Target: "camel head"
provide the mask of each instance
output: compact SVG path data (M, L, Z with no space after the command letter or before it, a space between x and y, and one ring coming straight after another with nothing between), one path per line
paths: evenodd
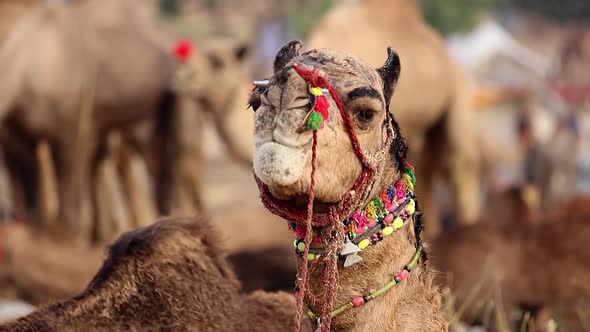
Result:
M177 44L175 51L178 64L173 83L174 89L181 94L190 96L203 105L203 109L217 113L225 113L229 106L228 102L234 100L237 89L243 89L246 73L246 67L245 63L249 52L249 46L233 40L219 38L209 41L203 50L195 50L192 45L185 41Z
M324 89L323 94L329 103L328 114L321 128L314 131L317 137L315 183L314 190L316 203L313 208L322 210L340 201L344 196L349 194L362 172L369 166L376 171L369 190L374 193L398 179L405 160L406 145L397 124L388 111L390 100L400 73L399 57L392 48L387 49L388 57L383 66L376 69L354 56L338 51L327 49L314 49L302 53L300 41L293 41L283 47L274 60L274 75L262 86L258 86L250 97L250 104L255 111L255 142L254 171L258 180L273 198L289 203L291 208L302 210L308 198L312 167L312 149L314 130L308 128L312 103L319 103L319 97L315 97L311 84L302 77L297 68L309 71L316 69L319 76L325 77L343 102L343 112L348 115L350 128L346 125L346 121L331 94ZM351 136L357 136L360 149L354 149ZM366 157L366 163L361 162L359 151Z

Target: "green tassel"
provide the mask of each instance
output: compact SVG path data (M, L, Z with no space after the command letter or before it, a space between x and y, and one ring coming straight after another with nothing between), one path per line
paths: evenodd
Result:
M321 128L321 127L323 123L323 117L321 113L316 111L312 111L308 118L307 124L307 128L311 130L315 130Z
M384 204L380 197L376 197L373 199L373 203L378 210L380 211L384 208Z
M405 173L409 175L411 179L413 185L414 184L416 183L416 179L415 174L413 169L409 167L405 167Z

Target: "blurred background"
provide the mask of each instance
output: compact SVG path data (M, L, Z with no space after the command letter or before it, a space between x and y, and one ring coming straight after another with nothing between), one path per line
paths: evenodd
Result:
M291 290L294 271L292 236L285 224L262 208L252 174L253 112L246 107L252 80L270 77L275 54L288 40L301 39L306 47L333 47L346 49L377 66L385 60L385 46L397 47L402 61L401 85L409 93L393 99L392 109L410 143L410 163L440 133L450 131L456 142L440 149L443 161L470 150L471 162L452 166L423 160L416 174L426 196L427 238L433 241L434 263L440 272L450 321L454 330L590 331L590 252L586 244L590 223L590 2L583 0L315 0L0 0L0 267L0 315L9 320L37 305L72 296L83 289L101 264L105 246L126 230L151 224L158 216L206 214L220 227L246 292L257 288ZM407 108L407 99L429 98L452 86L451 96L464 96L459 114L447 108L434 111ZM433 74L439 66L458 68L452 79ZM462 200L462 182L476 184L476 194ZM520 289L511 301L499 301L496 290L504 291ZM553 274L567 273L573 280L551 283ZM546 261L570 262L574 268L564 271ZM475 272L472 279L455 278L466 269ZM480 257L466 256L464 248L482 252ZM490 270L495 283L484 281ZM497 309L500 302L511 307L503 311ZM465 227L471 236L459 236Z

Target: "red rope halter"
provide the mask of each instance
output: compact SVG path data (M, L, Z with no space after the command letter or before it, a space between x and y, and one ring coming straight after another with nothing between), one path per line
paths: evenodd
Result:
M329 225L332 221L333 216L343 218L354 212L358 202L365 200L370 191L376 171L375 166L370 164L362 150L356 134L353 128L351 117L338 93L319 69L307 69L298 64L294 64L293 67L302 78L312 86L327 89L339 110L341 116L348 133L356 155L361 162L363 167L361 173L353 185L350 191L347 192L337 205L332 207L330 212L313 214L311 222L312 226L321 227ZM273 213L285 219L293 221L301 225L306 225L308 221L308 211L293 209L288 202L275 199L270 193L267 186L256 177L256 180L260 190L263 204ZM388 134L388 140L391 141L391 134Z
M319 69L315 68L308 69L296 63L292 66L298 74L311 86L328 90L339 111L347 130L356 155L362 164L362 171L352 187L337 204L330 207L328 213L313 213L315 194L314 193L316 168L317 130L313 130L312 147L312 167L310 185L308 195L307 211L293 209L288 202L276 199L270 193L267 186L255 175L260 191L263 204L273 213L305 227L306 231L305 242L305 248L300 269L301 275L298 283L296 320L295 331L300 331L301 318L303 314L303 307L309 286L309 264L307 257L312 239L312 226L321 227L328 226L327 252L333 253L324 258L325 267L322 274L323 284L326 291L322 302L310 293L312 303L322 305L320 320L322 332L330 331L331 314L338 276L337 264L338 260L338 254L344 242L343 225L339 222L353 213L355 209L367 199L375 179L377 166L370 163L362 150L353 126L351 117L338 93ZM393 138L392 132L388 129L388 136L384 148L389 147ZM392 124L387 116L387 125L391 128Z

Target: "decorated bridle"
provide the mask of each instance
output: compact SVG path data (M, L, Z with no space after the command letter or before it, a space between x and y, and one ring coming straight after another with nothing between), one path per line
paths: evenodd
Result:
M362 165L362 170L352 187L334 207L333 205L327 213L314 213L311 226L322 227L327 226L332 222L334 217L344 218L354 212L356 204L368 200L377 172L377 163L370 163L361 147L353 127L351 117L338 93L325 76L317 67L309 69L299 64L294 64L293 68L309 84L310 98L312 102L312 107L306 118L304 126L313 131L312 156L312 161L315 160L315 145L317 141L317 130L321 128L328 117L329 102L323 91L328 92L338 108L348 133L356 155ZM270 193L267 186L256 176L256 180L260 190L263 203L271 212L285 219L304 225L308 219L308 211L292 209L288 202L276 199ZM387 128L387 138L379 154L388 149L395 136L391 117L389 113L384 124ZM322 118L320 127L317 124L319 114ZM261 85L263 81L255 82L255 84ZM315 163L312 162L312 169L315 169Z
M352 123L351 117L338 93L320 69L296 63L292 67L308 84L311 108L305 118L304 129L313 131L312 141L311 178L308 196L307 212L292 208L289 203L275 198L264 183L255 175L261 194L262 203L273 213L291 222L290 227L301 235L295 242L296 251L303 257L297 280L296 296L297 300L296 331L300 331L301 317L303 312L318 323L317 331L330 331L331 318L352 308L359 306L384 293L396 284L406 279L411 269L417 262L422 252L422 241L418 240L416 253L409 264L395 276L391 282L373 293L355 298L333 311L333 302L337 281L337 265L340 258L349 259L356 256L355 263L361 259L356 254L373 241L378 241L403 226L405 220L411 217L417 209L413 194L413 186L415 182L413 167L407 163L405 169L406 173L401 180L392 187L394 191L386 191L382 198L371 200L368 204L379 205L383 211L375 211L375 217L379 216L379 224L375 223L365 235L370 235L372 239L362 238L350 241L348 224L340 222L345 219L350 221L355 209L365 204L369 199L378 175L378 158L369 159L362 149ZM324 127L324 123L329 117L329 109L330 103L326 93L330 95L337 107L347 131L357 157L362 165L362 170L352 187L338 203L329 207L327 213L313 213L316 163L317 131ZM321 313L316 315L305 303L306 295L312 296L313 304L321 302L309 292L309 265L321 256L326 265L323 271L323 282L326 288ZM387 129L387 137L381 149L376 155L388 152L395 137L392 115L388 111L383 126ZM319 250L310 248L314 236L313 227L324 227L322 234L327 236L326 248ZM260 88L266 88L268 81L255 81L254 85ZM390 51L388 61L394 61L393 56ZM403 185L403 191L398 187Z

